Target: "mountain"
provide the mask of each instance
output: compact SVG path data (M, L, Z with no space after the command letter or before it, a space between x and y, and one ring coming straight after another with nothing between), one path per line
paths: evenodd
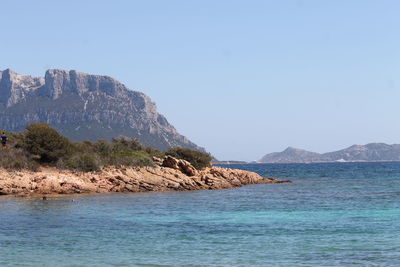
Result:
M400 145L396 144L390 145L382 143L371 143L366 145L354 145L344 149L332 152L321 154L293 148L288 148L282 152L278 152L267 154L258 161L260 163L285 163L298 162L302 163L317 162L322 162L365 161L400 161Z
M157 112L156 104L144 93L128 89L125 85L108 76L92 75L78 72L74 70L69 71L55 69L47 70L44 77L35 77L19 74L9 69L0 72L0 128L11 131L19 131L24 129L27 124L34 122L45 122L58 130L62 134L75 141L104 139L121 136L136 137L145 145L154 147L162 150L173 147L185 147L201 151L206 151L178 133L165 117Z
M245 161L229 160L214 160L210 163L214 165L215 164L225 164L229 165L234 164L247 164L247 162Z
M321 155L317 153L311 152L305 150L288 147L287 149L281 152L276 152L268 154L263 157L259 160L259 162L264 163L279 163L300 162L305 162L318 161Z
M324 161L400 161L400 145L398 144L390 145L382 143L372 143L365 145L354 145L348 148L334 152L326 153L322 155Z

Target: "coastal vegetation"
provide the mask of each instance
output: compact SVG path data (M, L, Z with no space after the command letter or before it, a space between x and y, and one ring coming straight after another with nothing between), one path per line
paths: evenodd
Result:
M161 151L151 147L144 147L136 138L122 137L113 138L111 141L105 140L73 142L58 133L55 129L44 123L32 123L26 127L26 130L21 132L4 132L8 137L9 142L0 151L0 167L8 169L25 169L36 170L41 166L52 166L61 169L66 169L86 172L99 171L105 167L112 166L118 167L127 166L154 166L153 157L163 157L167 155L190 162L197 169L202 169L209 166L212 158L209 154L185 148L172 148L165 151Z
M172 148L165 151L165 155L168 155L179 159L183 159L188 161L197 169L202 169L210 166L210 163L212 159L212 157L208 154L190 149L186 148Z

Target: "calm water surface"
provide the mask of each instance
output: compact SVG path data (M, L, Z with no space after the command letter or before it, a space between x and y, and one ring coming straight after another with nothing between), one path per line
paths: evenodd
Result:
M66 197L51 198L47 201L14 197L0 198L0 266L312 266L400 266L400 163L339 163L327 164L234 165L235 167L258 172L258 174L294 180L293 184L271 184L246 186L238 189L209 191L102 195L82 196Z

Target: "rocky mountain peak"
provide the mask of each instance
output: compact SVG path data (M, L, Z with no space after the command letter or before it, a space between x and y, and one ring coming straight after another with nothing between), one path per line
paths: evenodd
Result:
M370 149L389 149L393 146L383 143L370 143L364 146L367 148Z
M22 75L15 72L10 69L7 69L2 72L0 83L0 102L6 105L6 107L10 107L25 98L26 94L39 88L44 84L44 79L42 78L33 77L29 75Z
M288 148L281 152L276 152L268 154L261 158L258 162L269 163L273 162L274 163L300 162L307 162L310 160L314 160L320 157L320 154L314 152L310 152L305 150L299 149L292 147L288 147Z
M293 153L304 151L306 150L299 149L292 147L288 146L290 147L288 147L282 152L295 152Z
M69 71L56 69L51 69L46 72L45 77L45 85L43 93L52 99L56 99L60 97L63 92L72 92L81 95L87 92L94 92L96 91L104 93L111 96L122 96L126 93L128 89L122 84L116 80L108 76L93 75L79 72L72 70Z
M177 132L164 116L158 113L156 105L148 96L141 92L131 90L118 81L108 76L88 74L70 70L51 69L46 71L45 77L34 77L18 74L8 69L2 72L0 83L0 103L4 108L0 110L0 128L12 131L18 131L24 129L27 124L34 122L46 122L58 130L64 135L74 140L80 141L85 140L110 139L121 135L138 138L144 145L162 149L179 146L204 151L204 149L199 147Z

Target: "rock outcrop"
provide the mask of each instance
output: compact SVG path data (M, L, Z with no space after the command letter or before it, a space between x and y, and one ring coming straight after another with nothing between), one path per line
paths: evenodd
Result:
M8 69L0 74L0 129L5 129L11 131L19 131L24 129L27 124L34 122L44 122L49 124L65 136L75 141L106 139L121 136L133 137L138 138L141 143L147 146L151 146L162 150L173 147L185 147L201 151L205 150L177 132L175 128L170 124L165 117L157 112L156 104L144 93L128 89L125 85L108 76L92 75L71 70L71 71L53 69L46 72L45 77L32 77L28 75L20 75Z
M166 167L181 171L183 173L188 176L194 176L197 174L197 170L187 161L182 159L177 159L171 156L166 156L163 160L161 165L159 166Z
M161 165L167 165L172 167L164 167L160 166L150 167L141 167L107 168L100 172L92 173L80 173L52 168L41 168L39 171L35 172L25 170L21 171L13 171L0 169L0 195L53 194L94 193L117 192L176 191L211 189L223 189L237 187L249 184L274 183L289 182L287 181L279 181L272 178L265 178L255 173L242 170L213 167L202 170L196 170L186 161L182 161L169 157L160 162ZM195 170L194 173L187 170Z

